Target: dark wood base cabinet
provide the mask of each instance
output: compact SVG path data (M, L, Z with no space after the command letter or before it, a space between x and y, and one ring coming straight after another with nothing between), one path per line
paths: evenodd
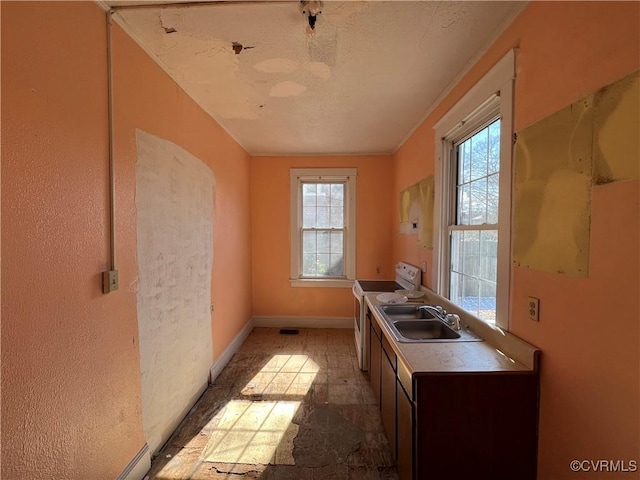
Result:
M370 379L380 407L384 427L397 464L400 480L442 480L455 479L494 480L536 480L537 473L538 374L534 372L440 373L413 373L401 362L375 320L370 320L370 347L369 351Z

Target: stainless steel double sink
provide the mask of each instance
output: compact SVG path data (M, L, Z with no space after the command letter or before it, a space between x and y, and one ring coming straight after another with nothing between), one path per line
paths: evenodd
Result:
M430 306L426 304L387 304L375 306L388 325L391 332L394 336L396 341L404 343L458 342L463 341L483 341L464 326L459 330L455 330L446 324L435 306Z

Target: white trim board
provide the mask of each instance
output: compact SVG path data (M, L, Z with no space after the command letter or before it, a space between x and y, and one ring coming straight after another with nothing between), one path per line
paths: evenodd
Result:
M233 356L239 349L254 327L253 319L250 319L222 353L214 362L210 369L209 383L213 384L215 380L229 362Z
M142 480L151 467L151 458L149 448L147 443L145 443L138 452L115 480Z
M254 316L252 320L255 327L290 328L290 327L301 328L348 328L353 329L354 319L351 317L317 317L309 316L305 317L293 316Z
M512 195L513 125L513 103L514 81L516 76L515 65L515 50L511 50L493 66L433 127L435 134L435 159L434 174L435 178L434 225L434 258L432 272L432 283L435 291L445 297L449 297L448 286L448 268L449 260L446 253L449 232L450 184L451 169L449 167L452 144L466 133L465 128L471 128L486 115L492 115L497 105L501 119L499 188L501 193L499 204L497 284L497 313L496 326L508 331L509 324L511 280L510 275L510 252L511 232L510 228Z

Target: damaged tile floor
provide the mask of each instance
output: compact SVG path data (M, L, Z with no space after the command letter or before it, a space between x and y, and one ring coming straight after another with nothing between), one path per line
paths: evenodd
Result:
M352 329L300 329L297 335L281 334L277 328L255 328L235 355L185 419L154 461L148 476L150 480L202 479L318 480L331 479L389 480L398 478L388 443L384 433L378 408L366 375L358 369Z

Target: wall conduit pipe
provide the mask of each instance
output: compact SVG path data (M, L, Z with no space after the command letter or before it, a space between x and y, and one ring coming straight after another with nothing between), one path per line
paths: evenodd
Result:
M115 170L114 147L113 81L112 56L112 16L114 12L111 8L106 14L107 44L107 65L108 107L108 150L109 172L109 203L110 243L110 267L109 271L103 272L103 293L108 293L118 289L118 278L116 248L116 219L115 196Z

